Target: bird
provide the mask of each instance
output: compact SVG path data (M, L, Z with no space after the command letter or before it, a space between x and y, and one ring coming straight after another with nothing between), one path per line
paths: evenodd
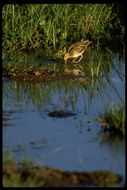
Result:
M79 58L78 62L81 61L82 57L83 59L83 54L87 47L92 43L94 43L92 41L90 42L89 40L85 40L85 41L78 42L71 45L67 52L65 53L64 58L64 62L67 63L67 61L69 58L73 58L75 59L71 62L74 62L80 55L80 60Z

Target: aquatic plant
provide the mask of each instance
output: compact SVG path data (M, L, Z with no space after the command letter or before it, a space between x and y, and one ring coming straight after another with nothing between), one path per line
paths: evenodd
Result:
M112 104L108 106L107 107L104 113L100 113L99 116L99 120L101 124L102 128L103 126L105 130L107 130L113 134L123 135L124 137L125 133L125 106L121 105L118 105Z

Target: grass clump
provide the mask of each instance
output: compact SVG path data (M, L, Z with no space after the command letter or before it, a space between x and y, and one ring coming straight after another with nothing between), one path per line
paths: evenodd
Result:
M121 105L113 105L115 104L108 106L105 112L100 114L99 116L99 120L102 126L107 127L104 129L109 129L107 130L111 132L111 134L115 134L117 133L119 135L123 135L124 137L125 133L125 106Z
M79 41L82 39L87 39L92 40L98 45L105 41L111 41L113 31L119 29L118 34L118 38L123 41L124 33L124 24L122 24L120 19L118 15L119 9L119 5L109 4L48 4L13 4L3 5L2 14L2 21L3 32L2 41L3 51L23 50L22 49L28 50L44 48L45 49L51 49L59 55L63 55L65 51L67 46L74 42Z

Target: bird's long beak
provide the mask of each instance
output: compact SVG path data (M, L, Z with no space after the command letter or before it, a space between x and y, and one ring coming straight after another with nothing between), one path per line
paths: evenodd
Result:
M93 44L92 40L91 42L89 41L86 45L86 46L85 50L92 42Z
M88 43L90 44L94 42L92 41L90 42Z

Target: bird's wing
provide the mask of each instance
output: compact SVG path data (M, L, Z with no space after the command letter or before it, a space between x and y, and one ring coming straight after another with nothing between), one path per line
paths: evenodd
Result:
M84 49L85 49L86 45L87 44L82 44L76 43L78 44L74 44L69 48L68 52L73 51L73 50L76 51L80 51Z
M79 42L72 44L68 50L68 52L74 48L75 46L79 45Z
M80 45L73 47L70 51L75 53L76 51L78 53L79 51L79 53L83 51L85 50L85 46L83 45Z

